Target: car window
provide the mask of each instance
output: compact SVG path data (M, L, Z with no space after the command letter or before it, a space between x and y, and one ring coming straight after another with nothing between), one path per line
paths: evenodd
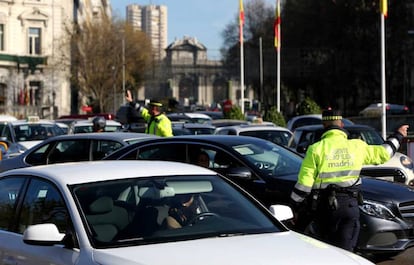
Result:
M360 129L347 129L349 133L349 138L352 139L359 139L364 140L367 144L372 145L380 145L384 143L384 141L382 137L378 132L374 130Z
M276 220L267 212L258 208L256 202L244 196L227 182L215 175L189 175L185 176L176 176L128 179L81 184L70 187L81 209L85 223L91 228L87 230L94 246L99 247L106 247L121 246L127 244L147 244L178 241L241 234L250 234L285 231L284 227L278 224ZM174 219L176 227L172 225Z
M248 131L240 132L240 135L244 136L248 136L255 137L270 141L274 143L282 145L287 146L291 137L291 134L285 131L275 131L265 130L267 131L251 130L253 131Z
M48 223L52 223L56 225L61 233L65 233L69 224L69 218L67 208L61 195L55 186L51 183L37 179L32 179L30 183L22 205L20 217L18 223L18 232L22 234L28 226L36 224Z
M181 144L169 143L162 143L164 144L153 145L142 147L139 152L138 159L143 160L158 160L169 161L186 162L186 145Z
M0 214L1 218L0 219L0 229L5 230L9 230L10 227L14 219L15 215L16 203L24 182L25 178L6 178L0 180Z
M229 133L229 129L218 129L216 133L216 134L221 135L228 135Z
M4 124L0 124L0 132L1 137L5 137L8 141L13 142L13 141L10 128L6 123L2 123Z
M46 144L36 150L28 155L26 158L26 163L30 164L31 165L42 165L47 164L47 153L46 153L51 145L55 143L50 143Z
M90 161L90 154L89 150L90 140L86 139L80 139L78 140L72 140L62 141L57 143L53 150L51 150L48 156L48 164L57 163L67 162L86 161Z
M34 141L43 140L48 138L52 136L60 135L64 134L64 131L58 126L54 124L48 124L28 123L26 124L16 125L13 127L16 135L17 141Z
M300 127L307 125L317 125L321 124L321 120L320 118L308 117L304 117L299 119L292 124L292 128L291 129L292 131L297 128Z
M120 143L115 141L107 140L93 140L92 143L92 160L99 160L103 158L105 156L109 154L122 147L124 146Z
M274 177L278 177L295 174L299 171L299 168L301 164L301 159L295 154L291 152L280 146L278 146L269 142L264 144L258 145L249 144L235 145L231 147L253 165L260 171L261 171L261 175Z

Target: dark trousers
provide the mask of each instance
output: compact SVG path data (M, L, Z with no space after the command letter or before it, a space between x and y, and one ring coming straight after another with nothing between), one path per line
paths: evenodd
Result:
M314 220L318 228L320 234L320 238L326 242L347 250L353 251L357 243L360 227L359 219L360 215L357 198L347 194L341 194L341 193L336 196L338 203L338 207L336 210L332 210L328 203L326 198L322 197L317 210L315 213Z

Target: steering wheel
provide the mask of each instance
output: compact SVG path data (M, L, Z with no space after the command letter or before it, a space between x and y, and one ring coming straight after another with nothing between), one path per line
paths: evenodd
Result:
M200 221L204 220L204 218L213 217L219 217L221 216L217 214L212 212L203 212L198 214L188 223L193 224L194 224Z
M268 162L255 162L255 166L256 166L260 169L265 169L270 170L274 168L275 166L275 164Z

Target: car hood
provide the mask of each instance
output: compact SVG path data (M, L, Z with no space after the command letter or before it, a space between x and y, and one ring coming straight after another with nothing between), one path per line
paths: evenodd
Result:
M363 194L365 199L373 200L381 202L391 202L398 203L403 202L414 201L414 189L404 184L366 177L362 178L362 188Z
M264 234L202 239L169 243L155 244L99 250L95 250L93 255L96 263L104 265L109 264L118 264L131 265L136 264L145 265L154 264L161 265L165 264L172 265L192 265L196 262L198 264L213 264L220 265L235 264L244 265L259 264L263 265L270 264L301 264L314 265L333 264L338 265L345 264L349 265L354 264L372 264L372 263L354 254L338 248L334 247L292 231L286 232Z

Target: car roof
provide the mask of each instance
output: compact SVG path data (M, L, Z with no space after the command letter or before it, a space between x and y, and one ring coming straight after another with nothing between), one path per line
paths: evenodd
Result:
M92 120L75 120L74 122L73 120L72 126L92 126L93 124ZM121 123L114 120L106 120L106 125L115 126L122 126L122 124Z
M219 147L223 148L227 148L229 146L249 144L257 145L260 144L272 144L272 142L256 137L244 136L224 135L204 134L198 135L179 135L172 137L160 137L156 139L145 139L137 143L133 143L115 151L103 159L114 159L111 157L117 157L119 153L127 152L134 149L138 146L145 144L159 143L168 142L173 142L178 143L182 142L189 143L195 143L212 144ZM283 148L286 148L281 145L277 145Z
M348 125L344 125L343 129L361 129L370 130L374 130L376 129L368 125L358 124L350 124ZM323 125L319 124L320 125L307 125L299 127L298 126L295 130L299 131L302 130L313 131L323 129Z
M174 127L181 128L202 128L215 129L216 127L208 123L195 123L177 122L172 122L172 126Z
M115 179L125 179L139 177L174 175L216 175L218 174L208 169L193 165L184 163L163 161L146 161L128 160L124 161L118 160L112 160L110 161L93 161L81 162L65 163L14 169L1 173L0 177L7 175L39 175L63 186L81 183L100 181L105 181Z
M4 114L0 114L0 120L1 122L8 121L16 121L17 119L17 118L11 115Z
M301 120L305 121L308 120L307 122L313 123L315 122L310 122L314 120L316 122L322 121L322 114L306 114L304 115L299 115L291 118L287 123L287 128L292 131L301 126L297 126L295 123L297 122L302 123L304 123L299 120ZM354 123L350 120L346 118L343 118L343 120L344 124L349 125L353 124Z
M218 130L229 129L233 129L240 132L251 131L258 131L256 130L265 131L282 131L291 132L287 128L279 126L266 124L243 124L239 125L225 126L218 128Z
M41 119L36 121L20 120L10 121L8 122L14 126L18 125L33 124L42 124L55 125L56 123L55 121L51 120L49 120Z
M215 119L217 120L212 120L211 124L217 127L229 126L243 124L250 124L250 122L246 120L228 119Z
M95 133L91 133L71 134L67 134L55 136L51 137L47 139L48 141L53 140L57 140L57 139L61 140L66 139L92 139L90 138L97 139L113 139L121 141L123 141L131 139L135 139L158 138L158 136L143 133L125 132L97 132Z

